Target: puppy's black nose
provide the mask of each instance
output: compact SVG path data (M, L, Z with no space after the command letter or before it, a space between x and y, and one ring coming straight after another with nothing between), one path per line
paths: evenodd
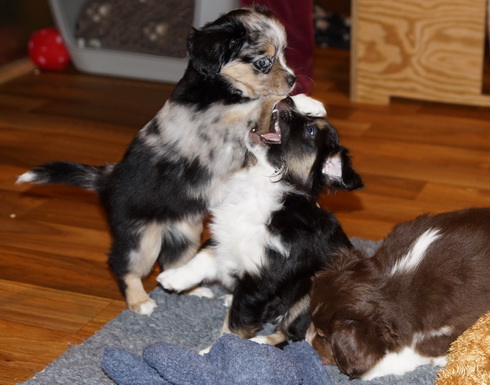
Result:
M286 80L289 86L291 87L295 84L296 80L296 77L295 76L290 74L290 75L287 76Z

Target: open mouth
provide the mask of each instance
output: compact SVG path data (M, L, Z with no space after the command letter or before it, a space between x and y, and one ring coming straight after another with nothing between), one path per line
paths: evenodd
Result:
M273 108L270 122L269 131L263 134L259 134L262 141L268 144L281 144L281 131L279 123L279 112L277 104Z
M288 123L291 111L294 107L294 102L289 96L275 103L271 112L268 130L266 127L258 127L250 131L250 137L251 143L258 144L282 144L282 133L281 124L284 129L288 130Z

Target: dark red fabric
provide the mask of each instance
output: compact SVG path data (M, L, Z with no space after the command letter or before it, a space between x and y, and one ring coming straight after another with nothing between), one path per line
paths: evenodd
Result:
M257 5L262 5L268 7L285 26L288 38L288 48L286 51L286 58L289 66L294 70L297 77L297 84L293 93L311 93L313 86L313 60L315 44L314 35L313 12L313 0L241 0L241 6L246 7Z

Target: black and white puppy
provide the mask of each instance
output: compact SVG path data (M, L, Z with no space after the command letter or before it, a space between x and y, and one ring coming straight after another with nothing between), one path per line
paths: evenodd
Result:
M162 269L182 264L195 255L200 243L203 216L223 180L244 166L247 149L244 142L249 131L256 128L262 109L262 104L267 98L287 95L295 85L295 76L285 63L286 34L283 26L268 10L260 8L247 8L232 11L191 34L188 40L189 63L184 75L161 110L137 135L130 145L120 163L101 166L93 166L69 162L54 162L39 166L20 176L18 182L45 184L59 183L75 185L98 192L107 213L113 240L109 261L130 309L140 314L151 314L156 304L145 292L141 279L149 273L157 259Z
M373 257L369 258L357 250L345 251L327 270L314 277L311 295L312 324L307 333L307 340L326 362L338 365L341 371L353 378L368 380L388 374L402 374L424 364L445 366L449 345L490 308L490 208L476 208L434 215L424 215L412 221L395 226Z
M232 291L233 297L223 331L233 333L243 338L251 338L268 322L280 320L277 330L273 335L254 337L255 341L276 345L288 339L295 340L303 339L309 323L309 293L312 275L330 264L332 254L343 248L351 248L351 243L334 216L317 205L317 198L325 187L331 190L352 190L362 187L361 177L352 169L347 149L340 145L336 131L325 119L305 115L304 96L298 95L302 106L300 112L291 97L277 102L269 121L264 124L269 129L264 132L255 131L250 134L247 145L253 157L249 166L236 174L229 180L222 201L212 209L213 221L210 226L212 241L184 266L165 271L157 278L164 288L177 291L187 290L203 281L220 281Z

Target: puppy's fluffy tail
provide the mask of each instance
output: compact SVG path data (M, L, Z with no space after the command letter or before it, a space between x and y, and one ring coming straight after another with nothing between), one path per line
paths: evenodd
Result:
M25 173L19 176L16 182L18 184L26 182L37 184L63 184L81 187L88 190L97 191L99 190L100 183L104 177L112 172L115 164L107 164L103 166L94 166L71 162L51 162L40 165Z

